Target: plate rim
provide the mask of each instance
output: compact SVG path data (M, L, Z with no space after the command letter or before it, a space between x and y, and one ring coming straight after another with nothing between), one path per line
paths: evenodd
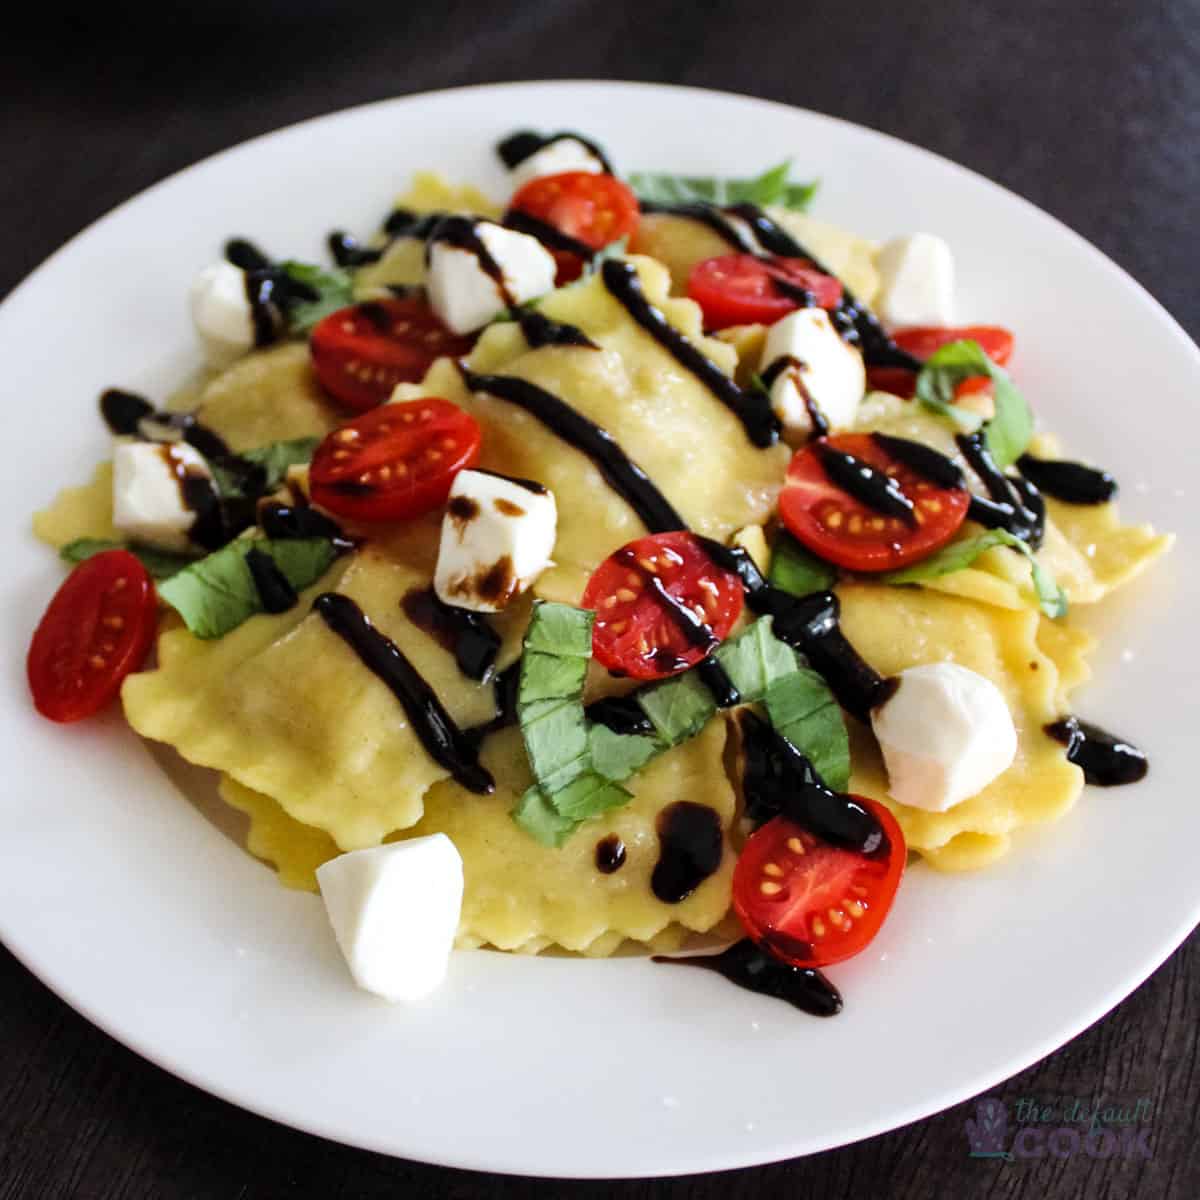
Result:
M688 93L767 106L865 134L937 162L943 168L997 190L1038 220L1052 223L1056 236L1068 239L1123 286L1132 285L1191 356L1200 376L1200 350L1177 319L1139 280L1059 218L988 177L945 156L868 125L809 108L735 91L643 81L587 78L514 80L458 86L387 97L318 114L261 133L191 162L114 205L85 225L14 285L0 303L0 313L22 301L30 286L59 260L130 205L177 184L181 179L237 152L246 151L277 136L336 118L462 93L489 95L532 87L591 88ZM740 1153L731 1145L695 1156L699 1162L681 1171L668 1166L635 1174L582 1172L570 1178L642 1178L686 1175L766 1164L842 1146L900 1128L950 1108L1005 1081L1075 1039L1133 993L1172 956L1200 920L1200 892L1192 912L1181 917L1140 967L1104 992L1063 1031L1043 1037L1011 1061L964 1086L947 1089L935 1103L914 1103L909 1110L850 1126L838 1140L796 1152L795 1144ZM211 1076L184 1060L142 1042L132 1021L125 1024L94 1011L86 996L54 978L7 932L8 920L0 936L12 954L42 984L100 1030L157 1067L241 1109L317 1137L395 1157L402 1153L372 1136L351 1141L322 1129L318 1121L302 1119L266 1104L246 1102L216 1074ZM561 1177L496 1161L468 1150L454 1159L432 1156L418 1159L436 1166L518 1176Z

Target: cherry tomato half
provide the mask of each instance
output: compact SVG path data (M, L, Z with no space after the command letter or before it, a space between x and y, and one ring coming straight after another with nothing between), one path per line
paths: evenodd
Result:
M470 351L475 338L455 335L446 328L425 301L414 296L366 302L333 312L316 325L309 339L314 370L323 388L335 399L353 411L367 411L386 401L398 383L420 381L438 356L460 357Z
M510 207L534 217L594 250L599 250L620 239L632 237L638 226L640 214L637 198L628 186L611 175L574 171L535 178L522 186L512 197ZM559 284L578 277L584 265L578 255L555 250Z
M820 967L840 962L860 952L877 934L891 906L906 863L906 844L901 830L887 807L871 799L856 795L855 799L871 811L882 824L887 838L887 851L871 857L829 845L782 815L769 820L749 838L736 864L732 885L733 908L751 938L794 967Z
M456 473L478 461L481 437L480 427L472 416L443 398L430 397L381 406L331 431L317 447L310 470L310 484L313 501L340 516L367 522L406 519L431 511L445 501Z
M75 722L102 709L117 693L124 678L142 665L155 635L157 609L154 586L145 568L133 554L116 548L93 556L76 566L54 595L34 634L27 657L27 675L35 706L42 715L58 722Z
M698 664L712 646L725 638L741 613L744 589L736 575L717 566L692 533L670 532L638 538L610 556L594 571L583 594L583 606L597 611L593 632L593 654L605 667L637 679L657 679ZM686 608L702 632L687 634L688 617L679 611ZM707 627L709 646L703 644Z
M721 329L736 325L756 323L771 324L803 305L797 291L811 293L819 307L834 308L842 298L842 285L836 278L821 273L805 260L785 257L763 258L748 253L734 253L704 260L692 266L687 283L687 294L702 308L706 329Z
M853 571L873 572L894 569L924 558L950 540L964 521L971 498L966 488L942 488L894 460L869 434L840 434L808 444L793 457L780 498L780 514L788 530L809 549L828 561ZM830 478L821 459L822 446L843 452L889 475L912 502L915 510L915 524L900 517L881 514L852 496Z
M1011 358L1015 342L1013 334L1005 328L994 326L973 326L969 327L912 327L895 331L891 336L901 348L923 360L945 345L958 340L975 340L996 365L1005 366ZM867 367L868 381L870 389L884 391L910 399L915 391L915 374L903 368L887 367ZM990 380L982 376L964 380L956 389L956 397L977 394L990 389Z

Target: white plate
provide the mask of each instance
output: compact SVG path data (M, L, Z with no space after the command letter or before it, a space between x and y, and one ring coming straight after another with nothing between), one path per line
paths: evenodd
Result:
M10 764L0 799L0 935L21 960L80 1012L150 1060L237 1104L308 1131L378 1151L459 1167L560 1176L649 1175L729 1168L813 1152L905 1124L987 1088L1063 1044L1125 996L1165 958L1200 918L1200 880L1193 853L1200 817L1186 765L1195 674L1198 524L1191 483L1200 353L1140 286L1078 237L1027 203L945 160L857 126L767 102L694 90L613 83L537 83L456 90L368 106L277 132L194 166L120 207L57 253L0 307L0 346L13 436L0 482L8 579L0 609L9 664L0 701L0 756ZM1106 610L1094 681L1078 698L1082 713L1144 744L1154 766L1138 788L1088 792L1066 820L1029 836L997 867L967 878L913 870L871 951L829 973L847 997L842 1016L822 1022L703 974L632 959L595 962L460 952L432 1007L394 1010L351 988L316 898L287 891L190 805L116 716L69 729L36 719L26 696L22 662L29 635L61 572L28 532L28 515L64 483L83 479L108 448L94 405L102 386L118 384L161 394L196 361L183 303L188 283L231 233L248 234L279 255L320 256L323 234L336 225L369 233L412 169L432 166L503 192L493 142L519 125L588 130L626 167L745 175L792 154L801 173L823 180L814 212L874 237L925 228L945 235L957 254L963 316L1002 322L1017 331L1020 380L1048 424L1071 432L1071 448L1119 473L1126 513L1182 533L1176 553Z

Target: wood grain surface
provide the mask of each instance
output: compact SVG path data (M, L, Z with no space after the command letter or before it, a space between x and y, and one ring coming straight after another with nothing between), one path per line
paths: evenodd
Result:
M1151 289L1194 337L1200 334L1200 240L1194 228L1200 184L1200 1L1129 2L949 0L846 4L697 3L662 0L493 0L492 4L342 5L333 1L167 3L110 4L73 18L65 5L9 17L0 44L0 295L92 219L169 173L243 139L303 118L368 100L464 83L547 77L634 78L742 91L825 111L890 132L956 159L1019 192L1076 228ZM723 1197L1194 1197L1200 1194L1196 1114L1200 1099L1196 1029L1200 944L1194 936L1150 980L1098 1024L1038 1065L993 1090L1017 1125L1017 1104L1138 1115L1125 1141L1099 1139L1113 1157L1091 1157L1062 1137L1027 1141L1042 1156L1011 1160L970 1158L966 1130L975 1102L869 1141L796 1161L750 1170L680 1180L584 1183L492 1177L423 1166L340 1147L257 1118L194 1089L140 1059L89 1025L0 949L0 1200L374 1197ZM66 347L69 330L46 332Z

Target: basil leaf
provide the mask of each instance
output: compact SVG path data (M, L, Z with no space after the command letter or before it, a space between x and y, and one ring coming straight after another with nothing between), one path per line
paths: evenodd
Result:
M879 579L884 583L897 585L918 583L943 576L969 567L980 555L997 546L1008 547L1024 555L1030 562L1032 580L1041 611L1053 620L1063 616L1068 612L1068 598L1049 571L1038 562L1034 552L1027 543L1005 530L995 529L954 542L928 558L911 566L880 575Z
M297 539L275 540L239 538L213 553L184 567L157 589L161 599L179 612L189 630L199 638L210 639L222 636L263 610L258 591L245 560L246 551L252 547L270 556L296 591L304 590L322 576L336 558L336 552L331 542L325 539Z
M196 560L151 547L112 540L81 538L60 547L59 555L65 562L76 564L103 552L114 549L125 549L136 557L155 580L166 580Z
M769 582L774 586L792 595L800 597L816 592L831 589L836 579L836 571L833 566L812 554L788 533L781 531L774 544L768 575Z
M309 463L322 439L317 437L303 437L274 442L242 452L238 455L256 465L262 466L266 473L266 489L271 492L282 484L290 467Z
M287 306L288 331L296 335L305 335L326 316L353 303L353 279L349 272L338 268L328 268L291 260L281 262L280 267L292 281L316 293L316 299L292 299Z
M635 172L628 176L627 181L639 198L659 204L704 203L723 206L739 203L751 203L761 206L778 205L795 210L807 209L817 188L816 182L800 184L788 182L792 160L786 160L755 177L747 179L727 179L710 176L684 176L665 173Z
M685 672L639 693L639 703L656 730L656 736L622 735L587 720L582 701L590 654L594 612L549 602L537 602L526 635L518 685L517 714L535 782L512 809L513 820L544 845L561 846L584 820L629 802L632 794L618 785L662 751L697 734L717 711L712 695L694 671ZM714 652L746 703L770 698L774 684L803 672L796 652L773 635L770 617L763 617ZM776 693L775 706L799 745L812 748L814 760L836 780L848 769L839 759L845 735L840 712L820 678L805 670L804 689Z
M517 715L531 770L548 803L557 810L555 792L564 788L589 769L589 743L582 701L590 654L594 612L563 604L537 602L525 638L518 685Z
M230 468L219 460L208 462L220 495L224 498L253 498L276 490L284 480L290 466L309 463L321 439L314 436L275 442L241 452L236 457L264 469L262 485L249 497L245 487L243 473Z
M774 681L799 669L799 661L795 651L775 637L771 629L771 618L764 616L713 652L746 703L759 702ZM655 728L656 733L665 745L675 745L697 734L718 709L711 693L695 673L688 671L647 689L639 698L640 706Z
M765 694L765 705L771 722L775 729L806 755L825 782L836 791L846 791L850 777L850 748L844 717L826 681L815 671L804 668L772 681Z
M960 340L943 346L927 359L916 379L916 397L926 407L951 420L962 429L974 432L982 422L978 416L954 405L955 388L968 377L989 376L993 382L995 415L984 426L990 454L1002 469L1014 463L1028 447L1033 431L1033 420L1030 408L1005 371L990 359L976 341Z
M588 728L589 752L592 765L598 774L609 780L618 781L628 778L643 766L663 748L652 738L647 736L618 734L603 724L595 723Z
M510 814L515 822L541 844L552 847L559 847L565 843L582 822L562 816L551 805L539 787L535 784L524 793L513 808Z

